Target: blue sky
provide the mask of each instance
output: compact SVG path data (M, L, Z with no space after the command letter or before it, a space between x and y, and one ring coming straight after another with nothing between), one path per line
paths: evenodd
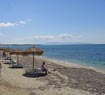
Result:
M0 0L0 43L21 44L26 43L24 44L31 43L41 44L52 43L56 43L54 42L61 43L73 43L77 42L84 43L94 43L105 44L105 0Z

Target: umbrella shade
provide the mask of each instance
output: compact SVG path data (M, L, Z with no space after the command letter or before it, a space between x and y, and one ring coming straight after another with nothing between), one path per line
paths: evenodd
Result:
M43 53L44 52L40 49L35 47L34 47L27 49L24 53L25 55L32 54L33 56L33 74L34 72L34 56L37 55L42 55Z
M17 65L19 62L19 55L23 55L24 53L22 50L18 49L15 50L10 52L10 55L15 55L13 54L17 55Z

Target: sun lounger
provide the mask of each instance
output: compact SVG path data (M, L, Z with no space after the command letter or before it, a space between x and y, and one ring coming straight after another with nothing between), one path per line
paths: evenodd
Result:
M32 73L32 66L28 65L23 65L23 66L25 73L30 74L28 73Z
M16 60L11 60L9 64L9 67L12 68L23 68L23 65L19 63L17 64Z
M26 74L39 74L43 75L41 74L45 75L46 73L39 68L35 68L33 71L32 66L26 65L23 66L25 73Z
M18 64L14 63L16 64L10 64L10 66L8 67L13 68L23 68L23 65L22 64Z
M5 58L4 63L5 64L12 64L17 62L13 59L11 58Z
M46 74L46 72L41 70L41 68L37 68L33 70L35 71L34 72L38 73L39 74Z
M11 57L6 57L3 59L7 60L11 60Z

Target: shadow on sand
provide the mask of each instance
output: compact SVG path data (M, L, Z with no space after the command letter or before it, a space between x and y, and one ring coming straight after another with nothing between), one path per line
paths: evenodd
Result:
M23 69L23 67L9 67L7 68L16 69Z
M38 73L37 75L37 73L33 73L29 74L31 73L27 74L29 73L24 73L23 76L26 77L35 78L39 77L43 77L47 75L47 74Z

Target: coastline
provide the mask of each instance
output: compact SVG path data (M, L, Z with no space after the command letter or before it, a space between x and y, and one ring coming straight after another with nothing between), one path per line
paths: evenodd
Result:
M42 62L45 61L49 71L48 75L41 77L30 77L24 76L24 68L22 69L17 69L7 68L10 67L6 64L3 64L3 61L2 64L3 68L2 69L2 76L0 80L0 95L38 95L104 95L105 93L105 89L104 91L105 85L105 74L98 72L97 72L93 70L77 64L65 64L62 62L56 60L46 59L42 57L39 57L35 56L35 66L36 68L39 67ZM20 57L20 63L25 64L31 64L32 62L32 57ZM6 89L8 90L5 90Z
M56 64L64 66L69 67L82 68L94 70L98 72L100 72L104 74L105 74L105 70L101 68L94 67L92 66L86 65L75 63L62 61L55 59L50 58L42 56L36 56L37 58L43 60L55 63Z

